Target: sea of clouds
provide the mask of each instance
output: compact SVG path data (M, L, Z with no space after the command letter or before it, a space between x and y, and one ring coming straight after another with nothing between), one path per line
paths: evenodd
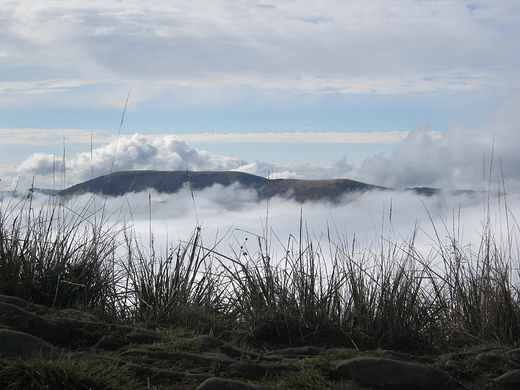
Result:
M519 228L515 216L520 215L520 196L489 191L455 194L446 192L431 196L418 195L410 191L373 191L346 195L340 202L310 202L302 204L280 197L260 201L255 192L235 184L228 187L217 185L196 192L186 187L174 194L161 194L154 191L132 193L119 197L94 196L87 194L74 198L66 199L35 194L32 199L3 197L1 206L4 211L18 202L27 206L30 199L33 213L57 204L72 217L80 215L87 233L91 224L98 226L102 223L107 230L122 232L118 237L122 256L127 250L125 240L131 236L146 255L153 253L163 258L180 243L186 243L199 228L203 246L231 258L249 257L256 258L261 250L276 262L282 261L289 251L293 256L301 249L317 253L323 265L328 265L338 252L347 251L356 258L388 251L395 247L398 258L407 258L411 243L421 258L428 263L442 264L441 252L450 254L454 241L464 251L475 254L482 250L483 236L489 233L499 249L517 242Z
M76 202L105 209L107 215L125 215L139 234L147 241L152 232L156 242L167 248L168 241L185 240L199 225L208 244L222 239L221 246L243 241L247 235L268 238L271 243L286 242L291 235L297 236L301 230L319 240L332 236L336 240L356 237L368 243L383 237L404 239L419 230L418 242L425 251L434 243L438 234L441 240L453 235L470 245L478 244L485 226L490 222L499 237L507 239L516 228L520 207L520 154L517 149L520 142L518 96L512 96L487 123L478 129L470 130L453 126L433 138L427 124L417 125L391 155L368 156L360 166L350 165L343 161L327 167L304 164L279 164L245 160L196 149L175 135L147 136L137 134L126 136L98 148L63 159L52 154L34 153L18 166L2 166L3 201L13 194L26 195L30 187L59 189L112 172L126 170L235 170L273 178L299 178L306 179L347 178L396 189L392 191L380 191L349 195L337 204L324 202L300 204L279 197L259 202L254 192L235 186L226 188L215 186L192 194L187 188L176 194L140 193L118 198L100 198L92 202L87 194ZM431 197L420 196L403 189L419 186L437 187L446 191ZM472 193L453 194L452 190L472 190Z

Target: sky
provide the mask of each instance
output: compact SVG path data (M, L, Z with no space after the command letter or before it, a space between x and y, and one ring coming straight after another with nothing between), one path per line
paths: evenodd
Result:
M0 177L3 189L26 188L34 181L37 187L58 189L113 171L127 169L193 169L239 170L263 176L307 179L347 178L395 188L434 186L449 189L481 189L484 171L495 161L498 182L504 179L510 190L516 189L520 157L516 149L519 140L520 66L520 3L515 0L476 1L454 0L337 0L306 1L194 0L190 1L92 0L0 0Z
M0 190L24 193L31 187L59 189L120 170L235 170L273 178L325 179L345 178L397 189L425 186L451 190L476 190L472 195L421 197L405 192L355 194L334 205L325 203L300 205L281 198L259 203L252 192L238 188L213 187L196 194L130 194L124 199L77 200L80 208L91 207L94 218L104 206L114 216L123 205L138 233L145 236L152 228L164 243L171 237L185 237L198 224L209 238L231 233L225 245L243 242L245 236L276 234L282 242L298 233L302 219L309 232L318 237L331 230L341 237L410 236L419 225L425 242L435 241L435 225L444 231L455 225L477 241L490 218L507 238L510 226L515 225L520 211L520 108L520 2L516 0L471 1L461 0L207 0L160 1L154 0L0 0Z

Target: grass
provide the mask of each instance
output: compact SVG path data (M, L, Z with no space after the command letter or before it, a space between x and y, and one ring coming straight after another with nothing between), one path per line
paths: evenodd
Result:
M477 247L463 246L454 231L446 228L432 237L432 252L426 257L418 251L415 243L416 233L406 239L382 238L364 248L354 239L350 241L329 236L314 237L307 232L302 221L300 231L282 244L283 254L279 257L269 251L270 245L265 237L251 236L252 240L225 254L204 244L201 230L197 228L188 240L170 248L163 254L156 253L153 244L148 247L140 242L129 224L108 222L114 218L88 207L60 203L60 198L50 198L38 211L34 210L32 192L16 203L13 197L0 208L0 294L12 295L55 308L82 308L124 322L166 327L179 327L202 333L221 335L227 332L240 334L244 341L256 346L293 346L313 344L360 349L389 348L414 352L446 352L483 344L518 345L520 340L520 302L513 263L519 259L515 237L518 229L509 229L504 241L496 237L489 223L483 225L481 241Z
M104 390L125 388L129 390L140 388L137 383L130 379L124 370L116 365L104 364L96 364L75 360L71 360L64 358L54 359L32 358L32 359L4 362L0 367L0 385L7 390L31 390L36 389L45 390L50 389L77 390Z

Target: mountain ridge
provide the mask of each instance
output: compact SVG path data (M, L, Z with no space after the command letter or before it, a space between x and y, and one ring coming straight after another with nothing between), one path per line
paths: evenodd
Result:
M270 179L243 172L233 171L164 171L143 170L139 171L121 171L108 174L77 184L57 193L57 195L67 197L89 193L111 196L120 196L133 192L140 192L153 189L160 193L176 193L188 184L194 190L201 190L217 184L228 186L238 182L243 188L255 190L261 199L276 196L283 196L300 202L322 200L339 201L343 195L354 192L363 192L373 190L390 190L390 188L382 187L348 179L333 179L313 180L291 179Z

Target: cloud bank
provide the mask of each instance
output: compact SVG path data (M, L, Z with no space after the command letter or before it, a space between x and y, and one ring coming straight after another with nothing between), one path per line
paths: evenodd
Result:
M63 158L52 154L35 153L17 166L2 166L2 183L5 188L13 188L18 184L27 189L35 173L44 175L36 178L35 186L46 188L60 188L56 183L65 187L116 171L133 170L234 170L274 178L324 179L329 178L348 178L372 184L399 189L422 186L464 190L501 189L509 192L520 190L520 181L518 174L520 167L520 155L517 147L520 143L520 114L517 108L520 103L520 96L513 96L492 116L487 124L474 131L454 126L441 133L431 131L427 123L421 124L412 129L391 155L381 154L367 157L359 166L350 165L344 158L331 166L325 167L308 164L280 164L246 160L234 157L218 155L192 147L187 142L175 135L149 136L139 134L124 136L90 151Z

